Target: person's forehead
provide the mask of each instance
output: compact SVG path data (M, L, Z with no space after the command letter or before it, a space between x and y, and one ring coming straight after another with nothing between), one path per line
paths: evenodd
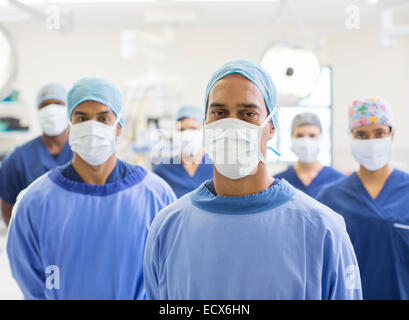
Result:
M295 132L320 132L320 127L314 125L308 124L304 125L302 125L295 128L294 131Z
M187 117L185 117L178 121L182 127L185 126L200 126L201 124L200 122L195 119Z
M109 107L99 102L94 101L90 100L88 100L81 103L75 108L74 113L77 111L92 113L107 112L111 113L112 111Z
M257 86L251 81L245 77L240 74L234 73L236 74L230 74L216 82L210 91L209 96L209 101L212 100L223 97L226 94L235 93L239 93L243 96L247 96L247 98L251 98L259 100L261 99L264 100L263 94Z
M39 106L39 108L41 108L51 104L58 104L64 106L66 105L65 102L59 99L46 99L48 100L44 100Z

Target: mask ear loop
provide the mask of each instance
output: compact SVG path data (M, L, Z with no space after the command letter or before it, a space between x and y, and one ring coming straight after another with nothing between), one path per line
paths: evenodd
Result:
M115 141L117 138L116 134L117 126L121 118L121 113L122 112L118 113L118 115L114 124L113 127L115 131Z
M116 127L117 126L119 122L121 117L121 113L118 113L117 119L116 120L113 126Z
M274 109L268 116L264 121L260 127L261 128L260 132L264 127L271 119L275 113L278 108L278 106L277 105ZM268 146L267 145L267 149L272 150L276 155L280 157L281 155L280 153L273 148ZM260 150L259 152L260 158L263 163L266 163L267 161L262 154ZM261 135L260 133L260 137L261 139Z

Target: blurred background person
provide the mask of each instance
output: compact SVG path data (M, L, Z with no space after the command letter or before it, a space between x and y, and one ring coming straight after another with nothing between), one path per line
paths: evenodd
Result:
M297 155L298 159L294 166L291 166L286 170L274 176L276 178L283 178L295 187L314 198L316 197L323 186L344 177L343 174L328 166L324 166L317 160L320 150L320 143L322 132L322 128L320 119L316 114L309 112L305 112L295 116L292 122L291 131L291 150Z
M4 221L8 224L10 219L13 206L16 201L16 196L32 182L43 174L57 166L65 164L72 159L73 154L68 143L68 134L67 129L69 122L67 117L66 100L67 91L63 86L57 83L50 83L41 88L38 93L36 103L38 110L40 125L42 132L40 136L16 148L6 156L2 163L0 171L0 192L2 213Z
M351 144L351 153L360 165L359 170L350 176L324 187L317 199L344 217L348 231L356 253L361 274L364 299L409 299L409 174L393 168L389 165L392 158L392 144L395 131L395 123L392 111L388 103L380 98L367 98L353 101L349 109L349 127L352 135Z
M178 198L194 190L198 187L205 181L213 178L213 166L211 161L205 153L203 149L203 136L202 125L204 118L204 113L202 109L196 106L187 105L179 108L175 116L177 133L174 137L173 146L180 152L174 158L154 166L153 172L163 178L171 187Z

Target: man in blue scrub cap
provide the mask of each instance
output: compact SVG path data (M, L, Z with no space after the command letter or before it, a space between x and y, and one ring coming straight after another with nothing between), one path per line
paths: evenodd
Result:
M26 299L143 299L145 295L142 273L143 252L148 229L157 212L175 200L175 194L162 179L140 167L128 164L118 159L115 152L115 138L120 135L123 126L121 93L114 85L100 78L85 78L76 82L68 94L68 114L71 124L69 131L69 142L75 155L71 163L55 169L38 179L19 195L10 224L7 245L7 251L12 272Z
M174 137L174 145L180 153L169 161L165 161L157 165L153 168L153 172L157 174L165 180L172 188L178 198L192 191L205 181L213 178L213 168L211 161L203 151L203 137L202 126L204 118L204 110L196 106L186 105L178 109L175 117L178 133Z
M57 83L49 83L41 88L37 94L36 105L38 108L39 120L42 131L42 135L18 147L8 154L4 160L0 169L0 189L1 207L4 221L8 224L10 219L13 206L16 201L17 195L38 177L57 166L65 164L71 160L73 155L68 143L68 131L67 133L68 121L66 108L67 96L67 91L63 86Z
M149 232L145 251L144 276L148 299L362 299L359 271L354 251L341 216L288 184L285 180L275 179L269 174L265 162L267 143L273 136L277 125L276 108L276 90L269 75L255 63L245 60L228 62L214 74L207 87L205 99L206 117L204 130L205 148L214 164L214 178L209 180L162 211L155 219Z

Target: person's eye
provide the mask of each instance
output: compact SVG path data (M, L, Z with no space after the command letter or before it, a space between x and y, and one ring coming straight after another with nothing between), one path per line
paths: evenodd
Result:
M386 134L383 132L378 132L376 135L377 138L381 138L385 136Z
M78 123L79 122L83 122L86 121L85 117L81 117L77 118Z
M245 117L250 118L252 118L256 116L257 114L253 112L246 112L244 113Z
M108 117L100 117L99 120L99 122L101 122L105 123L109 120Z
M222 117L224 113L222 110L213 110L211 113L212 116L217 117Z

